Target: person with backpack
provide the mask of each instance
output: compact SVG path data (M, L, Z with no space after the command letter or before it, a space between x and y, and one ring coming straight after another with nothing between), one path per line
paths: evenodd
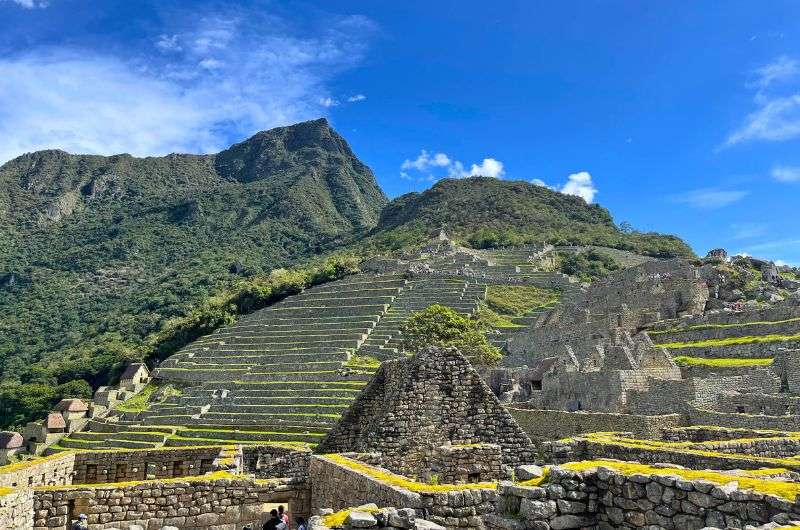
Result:
M285 528L281 529L278 525L285 525L281 519L278 515L277 510L273 509L270 512L270 518L263 524L262 530L286 530Z
M71 530L89 530L88 523L88 518L86 514L80 514L78 518L74 523L71 528Z

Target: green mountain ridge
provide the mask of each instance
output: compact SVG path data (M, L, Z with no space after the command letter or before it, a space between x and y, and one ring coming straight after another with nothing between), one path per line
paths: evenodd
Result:
M152 338L163 332L167 323L184 317L216 296L259 283L271 270L300 264L335 251L364 256L424 243L442 225L459 241L479 247L544 241L613 246L653 255L692 255L688 245L671 236L620 232L606 209L529 183L482 178L441 181L425 192L408 194L389 202L370 171L324 118L262 132L212 156L173 154L161 157L74 155L52 149L23 155L0 167L0 340L0 417L5 424L23 421L58 397L53 389L64 384L63 392L84 393L107 382L123 363L153 356ZM224 319L241 309L219 308Z
M472 177L464 179L442 179L424 192L408 193L393 200L382 211L378 226L371 236L381 246L398 246L421 241L430 236L430 227L445 227L449 235L464 244L479 248L537 243L547 243L563 245L597 245L611 247L657 257L695 256L690 247L677 237L654 233L624 232L616 226L609 211L597 204L588 204L580 197L564 194L523 181L500 180L487 177Z

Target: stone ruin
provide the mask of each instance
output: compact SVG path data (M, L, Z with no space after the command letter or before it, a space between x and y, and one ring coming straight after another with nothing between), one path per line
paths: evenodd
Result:
M627 409L628 392L647 392L649 380L681 380L680 370L666 351L656 347L648 336L640 332L649 322L702 314L709 292L694 266L684 260L648 261L619 272L604 280L595 282L584 293L544 314L528 329L514 335L508 345L509 354L504 357L503 364L509 367L492 372L488 376L496 393L502 395L505 401L525 401L541 409L584 410L619 412Z
M378 453L378 462L397 473L416 476L423 470L434 470L474 482L500 478L500 462L505 466L504 476L509 476L513 466L533 459L533 447L529 438L505 409L469 362L456 349L430 347L410 358L385 362L342 418L339 423L317 447L318 452L341 452ZM473 470L460 474L452 470L467 467L459 463L467 461Z
M583 288L561 275L539 269L554 249L545 247L476 251L459 247L443 236L421 251L393 260L373 260L365 273L310 289L197 341L157 368L152 377L181 391L160 397L143 412L118 412L115 408L152 380L144 365L130 367L118 388L101 388L92 403L63 402L43 422L29 425L24 445L12 432L3 437L7 458L31 443L46 457L0 468L0 485L12 491L0 497L0 527L30 530L62 530L80 509L88 511L93 528L227 530L264 522L267 503L287 503L293 515L336 514L312 518L311 528L351 528L544 530L575 528L772 528L800 521L800 504L791 496L800 474L800 298L781 292L782 301L761 300L742 307L731 302L710 261L698 267L684 260L631 260L631 266ZM561 304L519 318L520 327L501 332L506 355L501 368L474 367L455 350L431 348L407 359L398 348L400 326L410 313L435 302L446 303L467 316L475 314L489 284L553 286L562 290ZM792 287L791 271L747 261L754 282L780 289ZM384 362L373 374L351 360L370 355ZM701 479L689 472L714 468ZM618 461L640 463L632 472ZM706 360L736 360L735 367ZM720 252L711 258L730 264ZM304 442L319 443L313 453ZM66 449L118 449L107 452Z

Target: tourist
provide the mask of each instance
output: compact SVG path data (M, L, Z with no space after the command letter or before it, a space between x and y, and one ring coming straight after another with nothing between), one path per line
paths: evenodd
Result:
M70 530L88 530L88 518L86 514L80 514L77 521L76 520Z
M286 530L288 530L289 526L289 517L287 513L286 513L283 505L279 505L278 507L278 511L279 517L286 526Z
M297 530L306 530L306 522L304 518L302 517L298 517L296 518L297 526Z
M270 519L265 522L261 530L281 530L278 525L284 525L283 521L279 518L277 510L273 509L270 512Z

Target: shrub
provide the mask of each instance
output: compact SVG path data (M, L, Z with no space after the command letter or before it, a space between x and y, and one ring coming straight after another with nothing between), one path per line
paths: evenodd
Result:
M417 352L428 346L455 347L474 364L494 365L502 358L499 349L489 344L483 330L478 322L464 317L452 309L441 305L435 304L422 311L415 312L401 328L403 340L402 346L406 351Z

